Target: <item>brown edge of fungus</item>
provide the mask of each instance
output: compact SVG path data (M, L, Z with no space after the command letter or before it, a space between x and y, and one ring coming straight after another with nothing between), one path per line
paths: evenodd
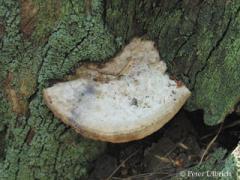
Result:
M179 111L186 101L191 94L192 93L186 94L186 98L182 98L181 101L178 101L173 110L161 118L162 120L160 125L159 121L160 122L157 114L153 115L152 119L156 119L153 123L145 127L140 130L129 133L124 134L110 135L101 135L96 133L85 127L80 126L72 120L66 117L53 106L52 107L52 102L51 97L48 96L47 91L48 90L43 90L43 97L46 104L56 117L58 118L64 123L71 127L77 132L88 138L94 139L97 140L106 141L114 143L121 143L142 139L147 136L158 130L166 124L169 120L173 118L178 111Z

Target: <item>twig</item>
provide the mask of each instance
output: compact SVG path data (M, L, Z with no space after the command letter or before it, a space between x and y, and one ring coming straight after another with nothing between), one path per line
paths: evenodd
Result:
M126 159L122 161L116 169L112 172L110 176L105 179L107 180L111 180L111 179L116 172L130 159L136 154L140 151L138 150L129 155Z
M185 138L184 138L180 141L179 142L179 143L175 144L173 148L170 150L168 150L170 151L163 156L165 157L169 157L167 156L171 155L171 153L175 151L175 149L180 145L178 144L184 142L185 140Z
M220 127L217 133L214 137L210 142L204 152L198 165L202 165L200 164L202 163L204 158L208 152L214 142L215 142L221 131L223 126L223 122L220 126Z
M179 145L179 146L185 150L188 150L190 148L181 142L177 144Z
M164 157L157 155L153 156L165 163L170 163L173 162L169 160L169 158Z
M230 128L240 124L240 119L239 119L235 121L228 125L227 125L224 127L222 128L225 129Z
M237 120L230 124L223 127L222 130L223 130L233 127L237 125L240 125L240 119L238 120ZM210 133L205 135L200 138L202 140L211 136L215 133L213 132L214 133Z

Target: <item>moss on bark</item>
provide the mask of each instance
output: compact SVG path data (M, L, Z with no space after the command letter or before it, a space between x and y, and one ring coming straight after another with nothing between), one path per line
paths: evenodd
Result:
M1 25L5 27L1 35L0 64L1 95L0 110L1 132L5 133L1 138L0 179L70 179L79 178L85 176L88 168L88 162L102 152L104 148L104 143L96 142L84 139L59 121L55 119L43 102L42 97L42 89L48 86L50 80L60 79L69 72L73 66L84 60L100 61L108 58L114 53L117 46L113 37L104 26L101 16L102 10L102 5L100 1L92 1L91 6L91 16L84 11L84 1L63 1L59 8L58 18L52 15L55 7L51 4L56 1L27 1L31 5L18 1L9 1L0 1L0 15ZM27 26L21 26L24 11L29 8L22 6L30 6L38 9L38 13L34 14L34 23L28 25L29 31L21 29ZM81 8L76 10L77 3ZM44 8L51 9L45 12ZM28 32L27 37L24 33Z
M146 0L136 1L132 0L128 2L115 0L115 1L107 3L107 10L106 19L110 29L115 36L126 41L132 36L138 34L145 35L155 41L159 49L162 59L166 61L169 69L169 73L173 74L184 81L192 91L192 96L187 106L188 110L203 109L205 122L211 126L223 121L226 115L234 111L234 107L240 99L239 91L240 87L240 78L238 74L240 69L239 62L240 45L239 41L240 23L240 4L238 0L229 1L225 0L216 1L212 0L208 1L190 1L186 0L180 1L162 1ZM120 25L125 23L125 27Z

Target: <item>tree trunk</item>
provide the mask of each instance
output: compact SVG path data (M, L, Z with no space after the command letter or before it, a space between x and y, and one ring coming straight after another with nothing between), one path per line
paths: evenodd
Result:
M159 48L160 55L163 60L167 62L170 73L184 81L192 91L192 96L187 105L188 110L203 109L205 122L210 125L213 125L223 121L226 115L234 111L234 107L240 99L240 95L239 91L240 87L239 75L240 67L239 59L240 51L240 16L239 12L240 8L240 2L237 0L230 1L226 0L211 1L197 0L192 1L188 0L155 1L157 0L143 1L127 1L106 1L106 20L108 26L114 35L125 40L130 38L138 34L144 34L148 37L154 40Z
M103 0L21 0L17 1L11 0L0 0L0 123L0 179L71 179L80 178L86 175L89 162L104 150L104 143L86 140L55 118L45 105L42 99L42 89L72 73L74 69L84 61L98 61L107 60L112 56L134 36L142 36L154 40L159 49L161 58L167 62L169 73L184 81L193 93L186 107L188 110L203 109L206 123L212 125L223 121L226 115L232 111L240 98L240 65L239 61L240 53L240 0L211 0L207 1L201 0L172 0L168 1L160 0Z

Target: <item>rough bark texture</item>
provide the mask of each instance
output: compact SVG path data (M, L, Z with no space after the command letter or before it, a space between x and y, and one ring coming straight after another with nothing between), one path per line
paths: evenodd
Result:
M155 40L159 49L162 59L168 63L168 67L171 73L185 81L188 86L192 90L193 94L188 104L187 108L191 110L198 109L203 109L205 122L210 125L213 125L223 121L226 115L234 110L234 107L240 99L239 87L240 89L239 77L240 63L239 65L240 45L240 16L239 12L240 8L240 2L237 0L233 1L223 0L216 1L212 0L208 1L198 0L191 1L187 0L156 1L152 0L148 1L128 1L128 2L116 0L106 4L107 14L106 12L105 20L114 35L121 39L128 39L136 34L144 34L148 37Z
M193 0L173 0L169 1L153 0L114 0L110 1L92 0L18 0L0 0L0 123L0 179L71 179L83 177L86 173L88 162L98 155L104 148L104 143L95 142L84 139L68 128L55 118L42 101L42 89L48 86L56 80L61 79L83 61L100 61L105 60L112 56L127 42L133 37L139 35L144 35L148 38L155 40L162 58L167 62L170 73L183 80L191 89L193 94L187 106L188 110L203 109L206 123L211 125L221 122L227 114L234 110L234 107L240 98L239 62L240 50L240 0Z
M1 141L0 179L57 179L62 178L67 179L71 179L85 175L88 162L103 150L105 144L84 139L59 121L52 115L42 101L42 89L49 85L50 80L55 79L61 79L77 63L83 60L101 60L110 57L114 52L115 48L114 39L103 25L101 15L102 9L102 5L100 1L93 1L91 5L91 16L84 11L89 9L84 1L62 1L59 5L59 1L30 1L0 0L1 47L0 57L1 103L0 101Z

